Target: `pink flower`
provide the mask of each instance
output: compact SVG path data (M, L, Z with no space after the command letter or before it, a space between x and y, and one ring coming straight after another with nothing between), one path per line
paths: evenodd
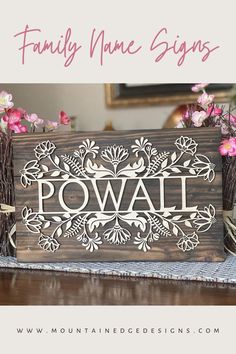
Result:
M195 127L199 127L202 126L203 121L208 117L207 113L204 111L195 111L194 113L193 111L192 117L192 121Z
M228 120L230 124L235 125L236 125L236 116L235 116L231 114L228 114L224 115L224 118Z
M198 83L200 84L196 84L192 87L192 91L194 92L198 92L202 90L207 86L210 84L204 83Z
M22 111L18 109L9 109L6 114L2 117L3 121L7 124L8 129L16 133L23 133L27 132L27 127L22 125L21 122L22 115Z
M13 107L14 103L12 101L12 95L7 93L8 92L3 91L1 92L0 93L0 112L4 112L4 111Z
M207 112L208 116L209 116L213 117L222 115L223 111L222 109L216 106L210 105L207 110Z
M219 146L219 151L222 156L236 156L236 138L234 137L232 137L228 139L224 139L221 143L220 148Z
M70 119L68 115L63 111L62 110L59 114L59 120L60 124L64 125L68 125L70 123Z
M199 96L197 101L200 105L204 107L205 106L207 106L212 103L214 99L214 95L208 95L207 93L203 93L203 94Z
M21 111L22 116L26 115L27 114L26 110L20 107L17 108L17 109L20 113Z
M37 114L34 113L29 115L27 113L24 118L33 125L37 128L38 127L43 125L44 124L44 120L40 118L39 118Z
M5 115L3 116L3 120L8 123L8 124L9 129L11 125L19 124L21 120L22 115L20 111L16 109L9 109Z
M59 124L58 122L54 121L46 121L46 124L45 125L48 130L54 130L58 128Z
M28 132L28 128L27 127L20 124L16 125L15 125L13 130L14 130L15 133L26 133Z

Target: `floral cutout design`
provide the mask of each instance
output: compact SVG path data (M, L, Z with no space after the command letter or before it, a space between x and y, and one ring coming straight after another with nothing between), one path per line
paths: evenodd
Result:
M210 204L201 210L197 206L193 212L180 214L174 208L170 211L162 211L156 210L139 212L133 211L105 212L90 212L82 210L74 214L66 212L62 215L48 215L37 213L27 206L22 209L22 221L28 231L39 234L38 245L45 251L56 252L60 247L59 237L70 238L74 236L87 251L94 252L105 242L118 246L125 245L133 239L133 243L141 251L148 252L153 242L158 242L159 239L173 236L177 238L176 247L183 252L193 251L199 244L199 233L204 233L216 222L214 206ZM34 150L36 159L28 162L21 171L21 183L24 188L29 187L32 183L45 177L67 180L71 179L86 180L109 178L145 178L177 176L181 173L186 173L194 178L202 178L210 183L215 179L215 166L205 155L197 154L198 144L191 137L181 136L174 141L177 151L171 153L167 151L158 151L147 138L143 137L134 141L131 150L137 160L129 164L130 150L121 145L113 145L100 149L96 142L88 139L84 140L72 154L65 154L60 156L56 155L56 145L48 140L38 144ZM131 234L130 227L134 227L138 230L135 236ZM96 159L99 155L104 163L97 164ZM99 227L103 227L104 231L100 234Z

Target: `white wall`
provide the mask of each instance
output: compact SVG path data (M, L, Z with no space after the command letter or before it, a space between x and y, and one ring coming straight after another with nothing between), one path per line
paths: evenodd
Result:
M126 108L118 109L108 109L105 105L104 84L0 84L0 91L4 90L12 94L14 98L15 107L23 107L30 113L36 113L43 118L53 120L57 120L59 110L63 110L72 116L77 116L77 130L103 130L106 120L112 120L114 128L118 130L135 129L148 129L161 128L166 119L174 108L173 106L151 106Z

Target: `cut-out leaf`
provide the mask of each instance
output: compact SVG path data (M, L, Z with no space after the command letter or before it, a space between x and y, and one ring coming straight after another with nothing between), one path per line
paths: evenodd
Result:
M173 228L173 233L176 237L178 234L178 229L175 225Z
M62 221L61 217L57 216L53 216L52 219L57 222L58 222Z
M183 216L181 215L177 215L173 217L173 220L177 221L178 220Z
M138 174L144 171L146 168L144 161L145 160L141 157L138 161L133 163L132 165L130 164L129 164L118 172L118 176L136 177L137 175Z
M163 226L169 230L169 223L165 220L162 221Z
M53 172L52 172L51 176L54 177L56 177L60 175L60 171L55 171Z
M67 230L71 227L72 223L72 222L70 219L66 224L66 230Z
M69 174L65 174L61 176L63 179L67 180L69 178Z
M161 168L165 168L166 167L168 162L168 158L164 160L161 164Z
M95 162L94 164L89 158L87 161L87 163L85 169L89 174L93 174L95 178L101 178L103 177L112 175L112 172L104 167L103 165L98 166Z
M163 173L162 171L162 175L165 177L167 177L171 174L169 172L165 171Z
M175 151L171 156L171 160L173 163L176 159L177 156Z
M185 226L190 227L192 227L191 223L187 220L185 222Z
M57 155L56 157L55 155L54 162L56 165L59 165L60 160Z
M134 225L135 227L139 227L143 232L146 230L146 226L147 220L143 217L139 216L137 212L133 212L128 214L120 216L121 220L125 221L125 222L131 226Z
M48 228L49 226L50 228L51 222L49 221L47 221L44 226L44 229Z
M191 161L190 159L188 160L186 160L183 164L184 167L188 167Z
M61 227L57 229L57 235L59 238L62 234L62 228Z
M69 172L70 170L70 168L68 164L64 162L64 167L65 171Z
M38 217L40 220L44 221L45 219L45 217L44 216L39 214Z
M165 218L171 216L171 213L167 211L166 210L163 214L163 218L164 216Z
M50 171L49 170L48 166L47 166L43 164L41 166L44 171L46 172Z
M172 171L176 173L180 173L182 171L179 169L180 168L175 167L171 168Z

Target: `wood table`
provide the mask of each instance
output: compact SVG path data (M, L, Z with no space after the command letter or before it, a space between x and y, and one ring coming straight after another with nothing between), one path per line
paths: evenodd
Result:
M0 305L236 305L236 285L207 283L190 281L175 281L145 278L135 278L104 276L48 271L36 271L8 269L1 268L0 271Z

